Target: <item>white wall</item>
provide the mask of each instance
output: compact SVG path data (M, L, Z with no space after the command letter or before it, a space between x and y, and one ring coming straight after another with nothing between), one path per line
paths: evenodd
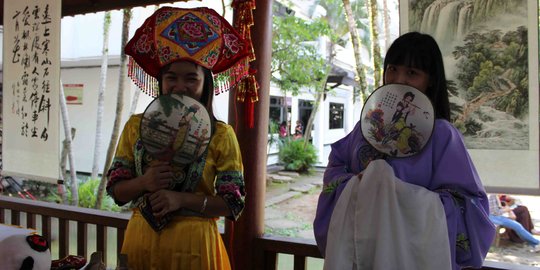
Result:
M314 130L312 131L313 143L318 152L317 166L326 166L330 150L330 144L338 140L354 129L354 125L359 117L354 117L353 112L359 111L353 107L360 105L357 103L353 105L352 100L352 87L348 86L341 86L336 88L328 94L326 99L320 106L315 117L314 124ZM340 103L344 104L344 127L341 129L329 129L329 102ZM294 125L299 113L298 108L298 99L314 101L314 95L305 91L296 96L292 97L291 114L291 124ZM268 160L268 164L273 164L277 162L276 154L278 150L275 146L269 150L272 154ZM271 96L283 96L280 90L272 84L269 92Z
M104 12L62 18L61 34L62 62L61 79L64 84L84 84L83 105L67 105L71 124L77 130L73 144L76 170L80 172L91 172L94 153L96 118L97 91L99 87L102 46L103 17ZM337 87L334 95L329 95L326 101L319 110L316 118L314 135L314 142L319 150L319 165L326 166L329 150L329 145L351 131L359 116L358 104L352 105L352 93L350 87ZM122 18L122 12L118 10L112 12L112 16L109 43L109 70L107 76L107 85L103 123L100 168L99 172L103 171L106 153L111 134L114 119L118 81L120 45ZM333 130L328 130L328 101L345 103L345 121L343 129ZM214 112L218 119L227 122L229 93L224 93L215 97ZM154 5L147 8L134 8L132 12L131 37L135 30L154 10ZM122 129L131 105L131 98L137 89L126 76L125 80L127 89L124 98L124 113L121 125ZM220 1L205 0L200 2L177 3L173 6L209 6L215 8L218 13L222 13ZM143 112L145 107L153 99L141 93L137 112ZM298 103L298 99L313 100L313 95L305 93L297 97L293 97L293 105ZM270 95L283 96L278 89L271 87ZM293 106L292 119L297 119L298 113L298 106ZM352 54L340 53L339 57L350 61ZM273 156L268 159L269 165L277 162L277 157ZM226 10L226 17L230 20L233 12ZM63 130L61 130L61 140L63 140Z
M93 163L95 139L97 116L97 109L98 92L100 81L100 66L88 66L90 67L70 68L62 68L61 73L62 83L67 84L83 84L83 96L81 105L68 105L68 113L71 126L76 129L72 147L74 156L74 164L77 171L86 172L91 172ZM102 172L108 145L111 137L115 114L118 85L119 67L117 66L109 66L107 76L102 124L102 135L100 168L99 172ZM131 88L133 85L127 77L124 79L127 90L124 97L124 114L122 118L122 126L127 119L133 90ZM64 128L62 124L61 129L61 140L64 140Z
M79 172L91 172L93 163L97 114L96 110L100 77L100 70L102 49L104 12L62 18L62 49L61 56L63 61L61 75L64 84L73 83L84 84L83 105L67 105L71 124L77 131L73 142L74 160L75 169ZM109 60L109 69L107 75L104 114L102 126L102 140L100 152L99 173L103 171L107 149L111 136L115 113L119 70L119 55L121 51L120 42L123 15L121 11L117 10L111 12L111 22L108 48ZM134 32L155 9L154 5L146 8L132 8L132 18L130 28L130 38ZM120 130L122 130L130 110L133 94L138 90L128 77L124 77L126 91L124 95L124 107ZM192 7L199 6L206 6L213 7L218 13L222 12L221 4L214 1L204 0L206 1L168 4L167 6ZM141 92L135 113L142 113L146 107L153 99ZM227 122L228 110L216 110L216 117ZM216 97L216 103L228 104L228 93ZM233 13L229 10L226 16L230 20ZM64 135L62 126L61 134Z

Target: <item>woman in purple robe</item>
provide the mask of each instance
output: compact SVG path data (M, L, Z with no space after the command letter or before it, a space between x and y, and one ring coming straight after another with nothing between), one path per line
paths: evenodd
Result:
M393 158L376 151L362 136L360 122L355 126L354 130L343 138L332 144L329 160L324 176L324 186L319 198L314 225L314 232L317 244L324 258L329 225L335 205L349 179L357 174L360 180L362 172L373 159L384 159L392 167L396 177L408 183L420 186L439 194L446 216L452 263L452 269L460 269L464 267L481 267L494 237L494 226L488 219L489 205L486 193L459 131L450 122L450 108L442 55L436 42L431 36L412 31L397 38L387 52L384 64L384 84L396 83L408 85L416 88L426 94L433 104L436 118L431 138L420 153L406 158Z

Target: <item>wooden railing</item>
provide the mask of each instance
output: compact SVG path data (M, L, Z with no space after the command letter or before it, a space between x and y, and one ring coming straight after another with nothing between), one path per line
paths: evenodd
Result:
M76 222L76 255L87 257L89 243L88 230L89 225L96 225L96 249L103 252L103 260L107 262L107 245L108 241L107 228L116 228L117 232L115 241L117 245L117 249L115 253L119 254L128 220L130 215L115 213L99 210L71 206L4 196L0 196L0 223L22 226L28 228L34 228L52 244L52 235L58 235L58 251L51 250L51 253L58 254L58 258L53 259L63 258L69 254L70 240L70 222ZM58 226L52 226L53 219L58 219ZM21 216L25 216L24 220Z
M257 260L255 269L268 270L277 270L278 254L289 254L294 256L294 270L307 270L307 258L322 258L314 240L271 236L263 236L263 237L256 239L256 247L263 255ZM539 270L540 268L530 266L491 261L485 261L482 270L505 270L509 269L516 270Z
M58 235L58 258L62 258L69 254L69 248L70 222L75 222L77 238L76 243L77 255L88 257L88 225L96 225L96 249L102 252L106 257L108 241L115 241L117 250L113 253L119 254L128 220L130 214L121 214L92 209L76 207L10 197L0 195L0 223L12 224L30 228L38 228L38 232L50 241L53 234ZM289 254L294 256L294 270L307 270L307 258L322 258L314 240L289 238L272 236L264 236L255 240L256 256L254 260L254 269L269 270L277 270L278 254ZM525 270L540 269L535 267L496 262L486 262L482 269L496 270L513 269ZM113 228L117 230L116 239L107 239L107 228ZM52 226L52 219L58 219L58 226ZM53 227L59 231L53 231Z
M278 254L289 254L294 256L294 270L303 270L307 269L307 258L322 258L321 254L316 245L314 240L284 237L270 236L263 236L255 241L256 248L262 255L257 258L255 264L255 269L268 270L275 270L278 263Z

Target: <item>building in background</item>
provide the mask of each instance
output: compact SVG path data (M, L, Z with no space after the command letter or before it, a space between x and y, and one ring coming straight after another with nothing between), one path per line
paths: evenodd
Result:
M72 127L76 129L72 147L75 160L74 165L78 172L87 173L91 172L93 162L98 96L102 60L104 12L62 18L61 35L61 82L65 85L70 120ZM333 89L320 106L315 117L311 140L318 152L318 166L325 166L330 150L330 144L341 138L351 131L360 117L361 109L359 102L353 103L354 59L351 44L337 50L336 60L332 68L332 79L329 84ZM108 144L111 136L115 113L116 99L118 88L120 55L121 49L120 45L122 21L122 10L111 11L111 20L108 50L108 68L106 85L102 136L100 170L103 170ZM314 95L307 89L297 96L283 97L283 93L274 84L269 88L270 102L270 119L280 123L284 121L285 109L292 124L291 133L297 120L301 120L305 126L313 105ZM125 80L126 90L123 102L124 103L121 128L129 117L134 94L139 91L126 75ZM142 24L144 20L154 12L155 6L143 8L133 8L130 29L130 38L134 33L135 29ZM214 112L218 119L227 122L229 93L227 92L216 96L215 100L220 106L214 106ZM221 1L204 0L202 1L178 2L170 5L184 7L207 6L213 8L219 13L223 13ZM304 2L299 0L292 10L295 15L308 19L325 10L318 7L306 12ZM135 108L135 113L142 113L152 99L148 96L141 94ZM277 147L273 145L269 149L268 165L277 163ZM326 52L327 39L321 38L316 41L321 52ZM232 20L232 10L225 10L226 19ZM64 134L62 129L60 134Z

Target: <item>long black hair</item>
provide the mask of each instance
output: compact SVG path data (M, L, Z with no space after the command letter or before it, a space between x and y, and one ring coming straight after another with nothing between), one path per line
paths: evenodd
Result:
M396 65L402 65L419 69L429 74L429 85L426 94L433 104L435 112L435 117L450 120L450 109L447 85L443 61L442 54L438 45L432 36L416 32L409 32L398 37L392 44L388 50L384 62L384 70L386 73L386 69L389 64Z

